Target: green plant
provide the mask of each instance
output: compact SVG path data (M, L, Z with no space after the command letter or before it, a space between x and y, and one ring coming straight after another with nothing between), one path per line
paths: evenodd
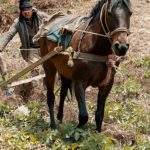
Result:
M12 108L8 105L7 104L0 101L0 116L1 118L5 117L11 112Z
M0 111L2 115L0 117L0 149L40 149L45 150L49 149L56 150L85 150L89 149L94 150L125 150L143 149L149 148L149 143L147 139L143 140L143 134L149 134L149 124L148 113L149 112L145 111L134 102L130 100L122 105L120 102L111 101L106 104L105 116L105 120L109 123L116 126L120 129L127 130L131 130L135 132L136 140L135 138L136 144L131 147L131 141L126 142L118 147L121 139L116 139L111 135L107 134L107 135L102 134L93 131L93 125L89 124L82 129L76 128L77 124L68 122L58 125L58 129L54 131L50 130L49 125L43 118L45 117L44 105L42 103L33 101L26 105L30 111L29 116L19 115L14 116L12 112L17 108L11 107L7 103L0 102ZM93 106L88 108L93 110Z
M150 58L148 57L145 57L141 58L137 58L133 60L133 62L136 68L137 67L142 69L143 67L144 72L142 76L142 78L144 78L149 79L150 77Z
M123 105L118 102L112 102L114 101L109 102L106 104L105 115L105 120L110 123L117 123L123 127L130 129L135 130L138 132L145 134L150 132L150 128L149 127L150 121L149 112L145 110L145 111L134 102L130 100L129 100Z
M137 97L139 94L141 90L141 85L138 80L134 77L130 77L132 78L127 79L122 85L118 87L118 86L113 87L113 93L117 94L118 96L133 97Z

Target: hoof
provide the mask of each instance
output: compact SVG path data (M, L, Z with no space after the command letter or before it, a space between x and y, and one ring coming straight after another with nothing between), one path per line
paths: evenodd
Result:
M79 123L76 128L81 128L81 125Z
M79 125L77 126L82 127L86 124L88 120L88 116L79 116Z
M62 122L63 118L62 120L63 116L60 116L58 113L57 117L57 121L58 119L59 123L63 123Z
M58 123L61 124L63 123L61 119L60 121L58 118Z
M83 128L85 126L83 124L79 124L78 123L77 128Z
M56 129L56 125L55 124L51 124L50 127L53 131L54 130Z
M97 128L94 130L100 133L101 131L101 129L99 128Z

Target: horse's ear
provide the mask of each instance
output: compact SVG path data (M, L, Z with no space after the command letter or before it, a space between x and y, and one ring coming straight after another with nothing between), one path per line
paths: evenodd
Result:
M112 0L107 0L108 5L110 5L111 1Z
M112 12L111 11L110 7L111 8L110 6L111 4L111 0L107 0L107 6L108 12Z

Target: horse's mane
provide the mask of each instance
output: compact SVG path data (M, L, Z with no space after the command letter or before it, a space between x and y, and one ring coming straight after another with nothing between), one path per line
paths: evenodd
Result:
M98 14L101 9L103 5L107 0L99 0L92 10L91 9L90 16L91 17L95 18L97 14L97 12Z
M115 8L119 5L122 4L127 8L130 10L131 10L131 5L130 0L111 0L110 9ZM92 10L91 9L90 16L91 17L95 18L97 14L98 12L99 14L99 10L100 12L103 5L107 0L99 0Z

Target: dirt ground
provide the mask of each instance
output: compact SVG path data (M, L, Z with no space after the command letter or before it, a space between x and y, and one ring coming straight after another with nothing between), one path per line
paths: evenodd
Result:
M150 0L145 0L139 1L135 0L131 0L132 3L133 13L131 20L131 26L130 45L130 49L128 54L128 58L129 59L122 63L130 63L130 62L135 56L137 57L141 57L150 56L150 44L149 40L150 30L150 10L149 8L150 4ZM39 2L43 2L41 1L34 1L35 6L40 9L49 13L49 14L62 10L62 6L65 6L64 7L63 11L78 15L80 15L84 14L84 15L88 14L90 10L94 5L97 1L98 0L80 0L76 1L79 3L74 3L74 1L68 2L67 0L62 3L60 2L56 3L56 1L51 1L51 4L50 2L45 0L47 2L46 5L43 5ZM20 71L26 66L27 66L26 62L23 61L19 52L19 48L20 44L18 35L17 37L16 35L15 37L8 45L2 55L3 55L6 61L5 62L7 65L8 72L12 75ZM18 92L21 88L22 87L17 87L14 93L10 96L6 96L6 91L1 91L1 95L0 98L16 105L17 104L18 105L24 102L22 98L18 93ZM8 30L8 26L10 26L10 22L12 22L16 15L16 11L10 18L10 15L4 12L2 13L5 13L5 18L0 18L0 23L2 23L2 19L8 18L7 19L3 24L0 24L0 26L3 32L0 32L1 33L0 37L2 37L4 33L4 31ZM42 99L40 100L45 100L45 91L40 89L41 88L36 88L29 100L36 100ZM91 91L86 95L90 97L92 94L92 98L95 97L96 90L92 89L91 90ZM142 74L141 70L135 70L137 74L137 78ZM66 108L66 112L70 112L70 107ZM132 63L129 71L134 69L132 65Z
M130 72L134 71L136 74L136 78L139 80L143 73L143 70L138 68L134 68L134 65L132 65L132 61L135 57L139 58L146 57L144 56L150 57L150 17L150 0L131 0L132 4L133 14L131 18L131 33L133 33L129 36L130 42L130 49L127 55L127 60L124 61L123 64L128 64L129 67L128 70ZM67 0L66 1L58 2L54 0L50 1L46 0L46 6L42 0L35 1L34 0L34 5L38 8L50 14L60 11L60 10L64 12L71 13L77 15L87 15L90 11L91 7L93 7L98 0L80 0L76 1L76 3L72 0L71 2ZM27 66L26 62L22 60L21 56L19 52L20 42L17 34L12 41L8 45L5 50L2 54L5 59L4 63L5 62L7 66L8 73L12 76L16 73L20 71ZM36 100L45 101L46 105L46 98L44 89L40 87L36 87L32 92L31 96L27 100L23 99L23 95L25 90L24 85L23 86L19 86L14 89L10 89L9 93L13 90L12 94L9 94L4 90L0 90L0 100L6 101L12 105L17 106L21 105L27 101ZM0 7L0 12L6 15L0 15L0 37L2 37L8 29L10 25L13 20L17 15L16 9L12 15L10 12L5 11L1 11L2 9ZM103 128L105 134L111 135L111 134L117 138L123 138L127 140L132 139L133 135L132 133L124 132L120 130L114 126L105 122L104 125L104 130ZM71 120L69 121L77 120L78 116L77 112L71 102L67 102L65 105L65 112L64 116L65 116L64 120ZM91 89L88 91L86 95L88 99L96 99L97 93L97 89ZM150 87L150 78L145 81L140 81L143 82L143 88L147 88ZM143 97L142 96L140 102L145 109L150 109L150 105L144 105ZM123 79L116 78L115 85L119 82L122 82L128 78L128 77L121 78ZM89 119L91 122L95 119L93 117L94 115L94 111ZM59 81L57 81L57 85L56 89L58 89ZM57 100L56 110L58 107L58 102ZM47 112L46 112L49 117L48 110ZM58 92L57 94L57 99L58 99Z
M150 11L149 7L150 3L150 0L144 0L140 1L132 0L133 10L133 15L131 21L131 30L132 34L130 36L130 44L131 42L130 51L130 55L133 56L137 55L142 57L143 56L150 56L150 44L149 40L150 28Z

